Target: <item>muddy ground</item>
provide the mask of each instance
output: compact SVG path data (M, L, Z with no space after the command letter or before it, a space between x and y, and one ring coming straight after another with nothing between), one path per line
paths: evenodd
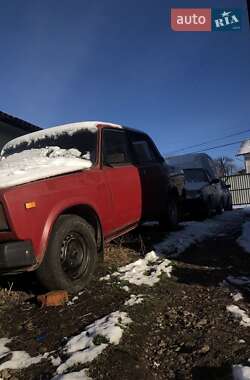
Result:
M228 305L235 304L250 313L248 289L239 289L244 295L243 300L233 301L232 296L234 289L222 284L228 275L250 275L250 257L237 245L236 240L241 231L241 225L233 222L223 233L201 243L193 245L173 261L174 267L171 279L163 275L160 282L153 287L142 286L138 288L130 285L130 294L145 294L144 303L128 308L129 315L133 322L124 333L122 340L118 346L110 345L98 358L88 365L90 377L97 380L139 380L168 379L220 380L232 379L231 368L233 364L247 364L250 357L250 328L242 326L226 309ZM67 338L77 334L94 321L116 310L126 310L124 303L130 295L115 282L111 284L98 279L103 275L114 272L117 267L136 260L150 250L154 243L161 240L162 235L157 226L146 226L125 239L118 240L106 248L105 263L99 267L95 277L88 287L73 305L54 308L39 308L33 297L41 291L32 275L2 280L2 286L8 290L1 290L0 307L0 336L13 338L9 346L12 350L26 350L31 356L55 350L62 346ZM55 368L47 360L23 370L4 370L0 377L12 380L44 380L51 379L55 373ZM85 366L80 366L73 369L78 371Z

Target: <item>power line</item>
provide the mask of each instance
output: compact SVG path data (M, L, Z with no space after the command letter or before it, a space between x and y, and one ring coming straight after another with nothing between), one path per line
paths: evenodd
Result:
M218 141L224 139L237 136L245 133L250 132L250 129L245 129L247 130L243 130L239 132L238 132L218 138L209 140L206 141L201 143L188 146L171 152L169 153L172 154L177 153L186 150L202 146L202 145L206 145L206 144Z
M240 141L228 143L229 144L216 145L218 146L211 147L201 150L194 152L191 153L205 152L211 150L220 148L229 146L238 144L243 142L244 141L246 140L240 140Z

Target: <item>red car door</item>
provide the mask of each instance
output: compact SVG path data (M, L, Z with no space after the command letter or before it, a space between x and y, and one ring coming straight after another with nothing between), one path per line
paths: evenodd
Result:
M113 232L124 229L138 222L141 217L141 186L139 173L137 168L132 164L131 157L126 131L122 129L112 129L104 128L102 132L102 169L105 180L109 188L113 209L112 214L113 228Z

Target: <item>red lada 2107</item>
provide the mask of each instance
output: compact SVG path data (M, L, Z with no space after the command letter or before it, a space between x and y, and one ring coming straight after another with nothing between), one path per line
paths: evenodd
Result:
M113 239L131 230L144 220L157 220L169 227L174 227L178 220L178 205L180 198L180 191L170 180L167 165L152 141L145 133L117 125L100 122L82 122L47 129L17 138L6 144L2 151L2 158L0 162L0 273L14 273L35 270L40 281L48 290L63 289L76 293L83 288L92 276L98 260L102 255L104 243Z

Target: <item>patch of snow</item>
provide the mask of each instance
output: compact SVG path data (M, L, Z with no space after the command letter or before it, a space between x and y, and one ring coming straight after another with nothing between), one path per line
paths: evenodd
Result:
M129 292L130 289L129 288L127 285L124 286L120 288L127 292Z
M212 219L207 219L201 222L195 221L180 223L181 230L169 233L163 241L155 245L156 252L167 254L172 256L170 257L176 257L183 252L192 245L200 242L210 237L215 236L224 231L227 225L230 226L234 223L236 224L240 223L244 216L240 211L227 211L221 215L217 216Z
M100 281L109 281L111 279L111 275L109 274L100 278Z
M47 358L49 354L47 353L34 357L30 357L30 356L27 352L23 351L12 351L5 345L11 342L11 339L4 338L0 338L0 358L3 359L6 355L11 354L11 358L1 364L0 365L0 371L4 370L5 369L21 369L26 368L34 364L41 362L41 360Z
M128 300L123 304L126 306L131 306L142 303L143 301L143 295L140 294L136 295L132 294Z
M74 303L80 298L78 296L74 296L71 301L67 302L68 307L69 306L74 305Z
M228 307L227 305L227 310L232 313L235 317L236 318L240 320L240 324L245 327L250 327L250 317L248 317L247 313L243 310L238 307L239 306L233 305L229 305Z
M241 205L233 205L233 209L240 209L244 211L248 208L249 209L250 208L249 204L243 204Z
M82 153L75 149L64 150L58 147L47 147L49 148L34 149L28 150L8 156L0 161L0 188L4 188L22 184L41 179L89 168L93 165L90 161L79 157Z
M60 357L58 357L50 356L50 359L53 366L57 367L61 364L61 360Z
M241 344L245 344L247 342L243 339L240 339L238 342Z
M126 281L131 284L138 285L145 285L152 286L156 283L159 282L161 274L166 273L169 278L172 270L171 261L163 258L160 254L159 256L155 251L150 251L152 252L147 253L145 257L129 264L125 266L119 268L117 272L99 279L102 280L108 280L112 277L113 278L117 278L122 281Z
M250 222L248 221L243 224L241 236L237 239L237 243L248 253L250 253Z
M69 355L68 359L57 368L57 373L62 374L71 367L78 364L82 364L93 361L109 344L117 345L122 337L124 329L132 322L125 312L116 311L98 320L86 327L86 329L81 333L70 339L66 345L64 350L64 354ZM96 343L98 338L100 338L100 342Z
M235 302L237 302L242 299L243 299L243 297L241 293L240 292L236 292L238 293L232 294L232 297Z
M92 380L88 375L88 370L85 370L85 369L78 372L73 372L66 374L56 375L56 376L51 379L53 380Z
M233 379L236 380L250 380L250 367L239 365L234 365L233 368Z
M61 374L57 375L50 380L92 380L88 375L88 371L87 369L83 369L83 370L77 372L73 372L66 374Z

